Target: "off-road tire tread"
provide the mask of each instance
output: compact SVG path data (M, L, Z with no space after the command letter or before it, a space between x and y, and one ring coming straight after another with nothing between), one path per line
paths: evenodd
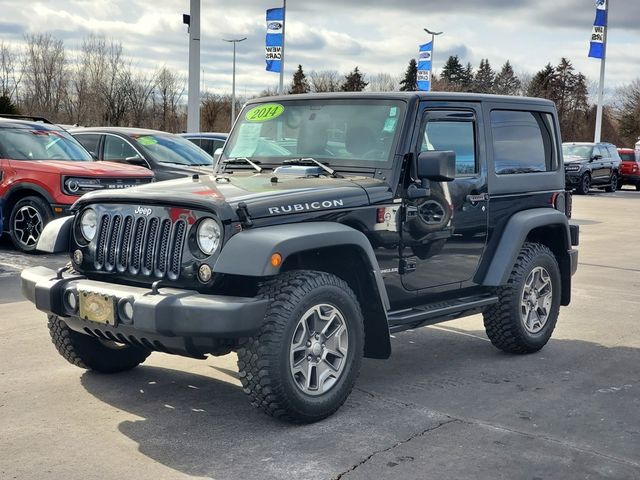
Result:
M294 423L310 423L330 416L343 404L351 390L351 386L341 402L335 405L333 409L320 417L312 418L292 413L292 406L287 400L284 390L281 385L273 385L271 379L271 369L277 369L279 352L276 347L279 337L286 327L289 320L288 313L295 308L294 299L302 300L303 295L318 287L329 285L336 286L349 296L359 306L357 298L346 282L330 273L305 270L295 270L280 275L262 285L259 292L259 297L272 299L265 315L265 321L259 332L251 338L243 339L237 353L238 359L239 375L244 392L249 396L252 405L261 409L271 416ZM352 383L358 378L356 374Z
M533 353L541 349L547 342L536 348L525 345L522 341L515 325L511 310L513 296L519 297L521 284L525 279L530 261L538 255L546 254L555 259L554 255L546 245L526 242L521 248L506 286L496 288L499 301L484 312L483 317L486 333L493 345L499 349L508 353L521 354ZM555 320L551 328L551 334L555 326Z
M65 322L55 315L48 315L48 327L52 342L61 356L77 367L102 373L116 373L132 369L139 365L149 356L151 352L135 347L131 347L125 350L117 351L118 355L112 361L102 362L97 362L88 355L87 349L91 347L91 342L96 342L95 348L108 348L100 344L98 340L74 331L67 326Z

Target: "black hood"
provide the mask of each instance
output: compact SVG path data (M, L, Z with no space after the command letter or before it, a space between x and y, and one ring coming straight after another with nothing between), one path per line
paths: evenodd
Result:
M236 210L239 203L244 202L252 218L272 217L316 211L325 211L366 206L372 203L370 199L379 200L383 197L391 198L390 188L384 182L367 177L358 177L336 178L323 176L319 177L301 177L290 175L280 175L275 183L273 172L263 174L240 174L217 176L203 175L196 179L188 178L160 182L116 192L96 192L85 195L75 204L74 209L90 203L116 203L156 205L173 205L216 212L223 221L237 219Z

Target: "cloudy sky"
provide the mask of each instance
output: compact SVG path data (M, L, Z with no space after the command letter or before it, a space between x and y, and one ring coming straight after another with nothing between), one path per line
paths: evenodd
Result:
M564 56L570 58L576 67L592 80L598 79L599 61L587 58L588 44L595 13L594 0L370 0L366 1L326 0L289 0L287 20L287 80L299 62L307 70L338 70L344 73L357 65L366 73L387 72L396 76L403 72L410 58L416 56L418 44L427 40L422 27L446 31L436 42L435 65L438 70L448 55L455 54L477 66L481 58L489 58L495 69L509 58L517 72L533 73L549 62L556 63ZM0 0L0 38L19 45L25 33L50 32L63 39L69 49L78 49L84 37L92 33L109 37L122 42L125 52L139 68L152 70L164 64L187 73L188 35L181 15L189 11L189 0ZM277 84L278 74L264 72L265 9L280 6L277 0L202 0L202 61L206 89L219 92L231 90L231 46L221 40L234 35L250 37L238 49L238 93L250 95ZM611 0L609 25L608 88L612 89L640 77L640 0Z

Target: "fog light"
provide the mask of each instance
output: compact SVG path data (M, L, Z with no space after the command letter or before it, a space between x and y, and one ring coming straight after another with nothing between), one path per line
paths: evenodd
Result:
M203 283L206 283L210 281L212 277L212 271L210 266L205 264L201 265L198 271L198 276L199 280Z
M66 300L67 306L69 309L71 313L76 313L78 308L78 301L76 296L74 292L69 290L66 294Z
M130 324L133 322L134 308L132 302L128 299L122 299L119 303L119 307L121 320L125 323Z
M83 261L83 255L82 251L78 250L75 250L73 254L73 260L76 265L81 265Z

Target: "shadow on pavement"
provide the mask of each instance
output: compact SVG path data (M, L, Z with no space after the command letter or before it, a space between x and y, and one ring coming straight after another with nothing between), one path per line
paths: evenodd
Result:
M475 458L484 465L468 465L469 479L477 468L508 462L517 468L519 459L528 465L533 454L546 472L553 472L557 461L564 468L573 465L600 465L593 471L576 470L571 479L592 472L597 478L620 477L621 472L640 472L640 417L640 349L623 347L609 348L583 341L553 340L541 353L525 356L510 356L499 352L482 339L483 332L464 332L481 338L459 335L453 330L427 329L399 334L394 340L394 353L390 361L366 361L356 388L347 402L335 416L313 425L293 426L272 419L250 406L239 386L212 378L168 369L146 366L112 377L88 373L82 376L82 385L98 399L142 418L121 423L117 429L138 444L141 453L171 468L190 475L245 479L289 478L294 471L297 478L331 478L356 469L376 457L375 452L399 451L414 438L426 442L421 460L427 468L439 427L457 421L467 431L449 438L451 462L463 462L465 446L477 448L477 438L487 432L526 439L527 448L506 444L496 453ZM392 461L379 474L380 478L394 477ZM533 471L524 472L511 478L534 478ZM561 458L546 451L567 451ZM236 373L210 365L228 375ZM585 464L584 456L598 461Z

